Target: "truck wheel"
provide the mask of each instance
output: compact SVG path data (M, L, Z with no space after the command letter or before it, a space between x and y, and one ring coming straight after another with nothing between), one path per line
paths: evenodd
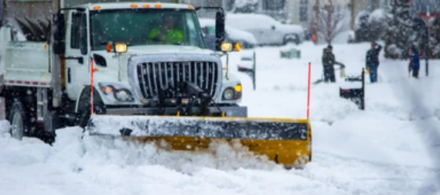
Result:
M90 110L85 109L85 110L80 111L78 123L77 125L83 129L85 129L90 118Z
M12 105L10 110L9 113L8 119L11 124L11 126L10 133L13 138L20 140L22 140L23 137L28 135L30 127L29 128L28 116L26 110L20 100L16 98L14 98L12 102Z
M91 115L90 104L90 91L88 91L89 86L88 88L87 86L86 89L81 95L78 101L79 105L78 106L78 112L77 114L76 125L84 129L84 130L88 123ZM95 89L94 94L94 113L97 114L103 114L107 111L105 111L105 106L101 99L99 94L98 94Z
M91 114L90 108L90 104L87 105L89 106L84 106L79 113L78 123L77 125L84 129L86 129L85 128L89 122ZM103 103L101 102L95 102L94 105L94 113L97 114L104 114L105 112L105 107Z

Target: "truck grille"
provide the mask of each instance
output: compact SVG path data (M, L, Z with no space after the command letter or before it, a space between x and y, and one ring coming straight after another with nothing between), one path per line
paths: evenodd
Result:
M148 62L138 64L137 69L138 79L140 87L140 90L144 98L148 99L158 96L160 90L173 89L177 88L179 84L188 81L196 85L203 90L210 93L209 94L213 97L216 91L218 79L218 67L217 63L213 62Z

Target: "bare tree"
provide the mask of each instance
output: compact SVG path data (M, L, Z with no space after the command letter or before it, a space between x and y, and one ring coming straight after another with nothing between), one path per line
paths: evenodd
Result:
M317 20L318 24L318 34L321 39L325 40L326 43L331 44L335 38L345 30L347 26L346 22L346 18L347 8L340 6L334 6L333 0L329 0L329 3L323 6L324 7L319 7L319 15Z

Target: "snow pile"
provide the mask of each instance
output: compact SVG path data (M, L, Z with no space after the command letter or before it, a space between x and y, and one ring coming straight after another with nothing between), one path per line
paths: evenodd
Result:
M0 121L0 137L8 136L9 135L10 123L6 121Z

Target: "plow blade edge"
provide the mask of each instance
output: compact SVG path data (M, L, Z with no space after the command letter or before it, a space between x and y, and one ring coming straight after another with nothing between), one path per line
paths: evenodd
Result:
M305 120L279 119L262 118L194 117L152 116L119 116L95 115L90 119L87 129L90 135L95 136L105 136L122 137L126 139L132 139L144 142L164 141L168 143L173 150L196 150L208 148L210 143L216 140L224 140L228 141L237 140L244 146L257 155L265 155L270 160L288 167L301 167L311 160L311 130L309 122Z

